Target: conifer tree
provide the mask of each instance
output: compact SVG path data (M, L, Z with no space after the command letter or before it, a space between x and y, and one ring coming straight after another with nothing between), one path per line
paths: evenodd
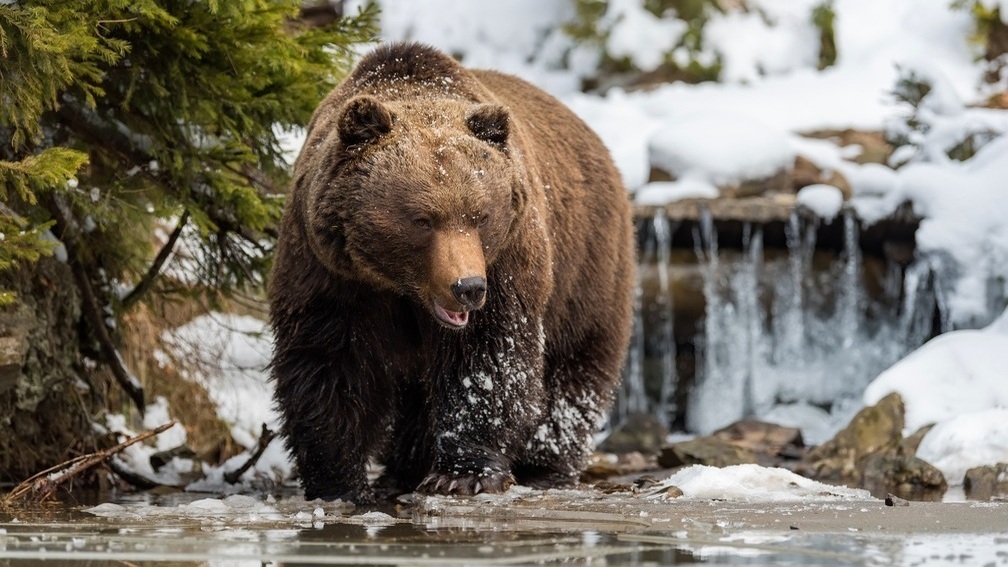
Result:
M32 302L37 286L14 290L10 281L29 281L39 259L54 255L70 277L53 285L69 287L79 299L79 316L60 319L78 339L76 350L109 367L119 383L142 408L144 395L116 352L116 322L133 307L161 292L159 272L184 229L198 235L200 285L226 293L261 284L267 269L288 170L279 138L284 131L305 125L318 102L347 71L357 44L374 40L377 9L372 5L349 17L334 18L320 27L300 21L301 0L0 0L0 310L9 314ZM24 408L26 385L19 383L8 388L0 383L0 437L10 435L12 407ZM168 219L175 227L161 250L153 250L154 234ZM0 315L0 341L8 326ZM55 329L50 336L64 335L68 329Z

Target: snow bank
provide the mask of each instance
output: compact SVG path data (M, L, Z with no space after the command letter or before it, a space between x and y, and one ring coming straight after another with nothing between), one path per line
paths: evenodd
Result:
M770 468L752 464L745 464L721 468L699 465L695 465L682 469L660 483L659 487L678 487L686 498L741 500L749 502L776 502L826 500L872 500L869 491L825 484L802 477L783 468Z
M265 322L253 317L220 313L211 313L196 318L179 328L165 332L162 338L165 350L157 356L164 365L176 360L183 362L177 366L182 376L203 385L217 408L219 418L230 426L230 434L245 450L219 465L200 463L188 458L174 457L156 471L149 460L153 454L183 446L188 439L184 427L178 424L157 436L154 444L135 443L114 458L120 466L155 482L192 491L228 494L280 483L292 474L293 467L282 440L274 437L259 458L234 485L223 480L226 473L240 468L257 448L263 424L275 431L279 429L278 416L272 406L273 391L266 369L272 349L272 338ZM151 429L172 420L166 398L158 397L147 409L143 423L144 429ZM111 413L106 419L106 428L125 437L137 435L126 424L126 417Z
M995 408L1008 408L1008 379L1005 374L1008 367L1008 333L990 327L982 330L963 330L950 332L936 337L879 375L866 389L863 400L866 405L873 405L890 393L897 392L903 397L906 411L905 420L906 433L911 434L922 426L945 421L963 415Z
M638 0L609 0L607 10L600 23L601 27L610 31L606 40L607 51L613 58L631 60L638 69L645 71L654 70L663 63L665 54L673 50L687 29L687 24L681 20L673 19L661 19L644 9Z
M263 423L275 429L279 417L272 405L272 387L268 382L267 366L272 352L272 337L266 323L254 317L222 313L210 313L196 318L181 327L165 333L162 341L173 356L188 363L179 367L185 376L203 385L218 408L218 416L230 426L232 435L237 442L249 450L256 447Z
M906 411L905 434L909 435L924 425L937 424L925 437L918 450L918 456L941 470L950 484L960 484L967 468L1008 461L1008 310L999 319L985 329L955 331L936 337L884 372L868 386L864 395L865 405L873 405L890 392L897 392L903 397Z
M635 195L635 201L642 205L661 205L688 198L705 198L712 199L719 196L719 189L707 180L693 176L687 176L676 181L666 182L650 182L639 189Z
M1008 406L963 414L940 422L923 438L916 455L941 470L949 484L962 485L966 471L975 467L1008 462Z
M719 186L735 184L746 180L770 177L780 170L792 166L794 155L786 133L760 120L722 108L717 114L696 116L686 114L667 117L650 141L650 160L653 165L678 177L689 176L702 179Z

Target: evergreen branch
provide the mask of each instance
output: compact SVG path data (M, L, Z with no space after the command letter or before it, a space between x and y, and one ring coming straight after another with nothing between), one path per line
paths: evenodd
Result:
M164 264L172 254L176 243L189 219L190 213L186 209L181 217L166 243L159 251L150 267L141 279L121 300L121 306L123 310L129 310L148 291L159 274Z
M137 380L127 368L112 340L104 321L101 306L85 268L81 263L80 247L73 228L74 224L67 205L59 196L54 194L49 199L49 209L55 220L62 242L67 250L68 260L75 282L81 294L83 314L99 344L101 354L119 385L134 402L143 416L145 410L144 390Z

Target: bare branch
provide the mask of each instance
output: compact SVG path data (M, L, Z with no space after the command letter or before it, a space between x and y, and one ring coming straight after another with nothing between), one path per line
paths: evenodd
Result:
M154 429L142 433L108 449L76 457L58 465L42 471L23 481L4 497L0 504L8 506L30 494L35 495L37 501L44 501L52 497L57 489L62 485L132 445L150 438L165 431L178 423L175 419Z
M79 247L74 228L75 224L70 216L69 209L58 195L51 195L49 207L60 233L60 239L66 248L68 260L76 285L81 293L83 314L99 344L103 360L109 367L115 379L137 406L142 415L145 410L144 392L142 387L126 367L106 327L101 306L85 268L80 262Z
M188 221L190 214L188 210L185 210L179 220L164 246L159 251L152 264L141 280L124 296L121 302L122 310L127 310L140 300L143 295L148 291L159 274L164 264L168 259L174 250L175 245Z
M243 474L258 461L269 444L277 434L269 429L264 422L262 425L262 430L256 450L242 466L235 470L225 474L224 480L230 484L234 484L238 482Z

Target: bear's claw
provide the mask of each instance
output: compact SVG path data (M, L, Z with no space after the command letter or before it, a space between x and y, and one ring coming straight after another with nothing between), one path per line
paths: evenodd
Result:
M474 474L458 476L435 472L428 475L417 488L417 492L432 494L467 496L483 493L499 493L508 490L516 481L511 473L504 471L495 471L489 474L479 475Z

